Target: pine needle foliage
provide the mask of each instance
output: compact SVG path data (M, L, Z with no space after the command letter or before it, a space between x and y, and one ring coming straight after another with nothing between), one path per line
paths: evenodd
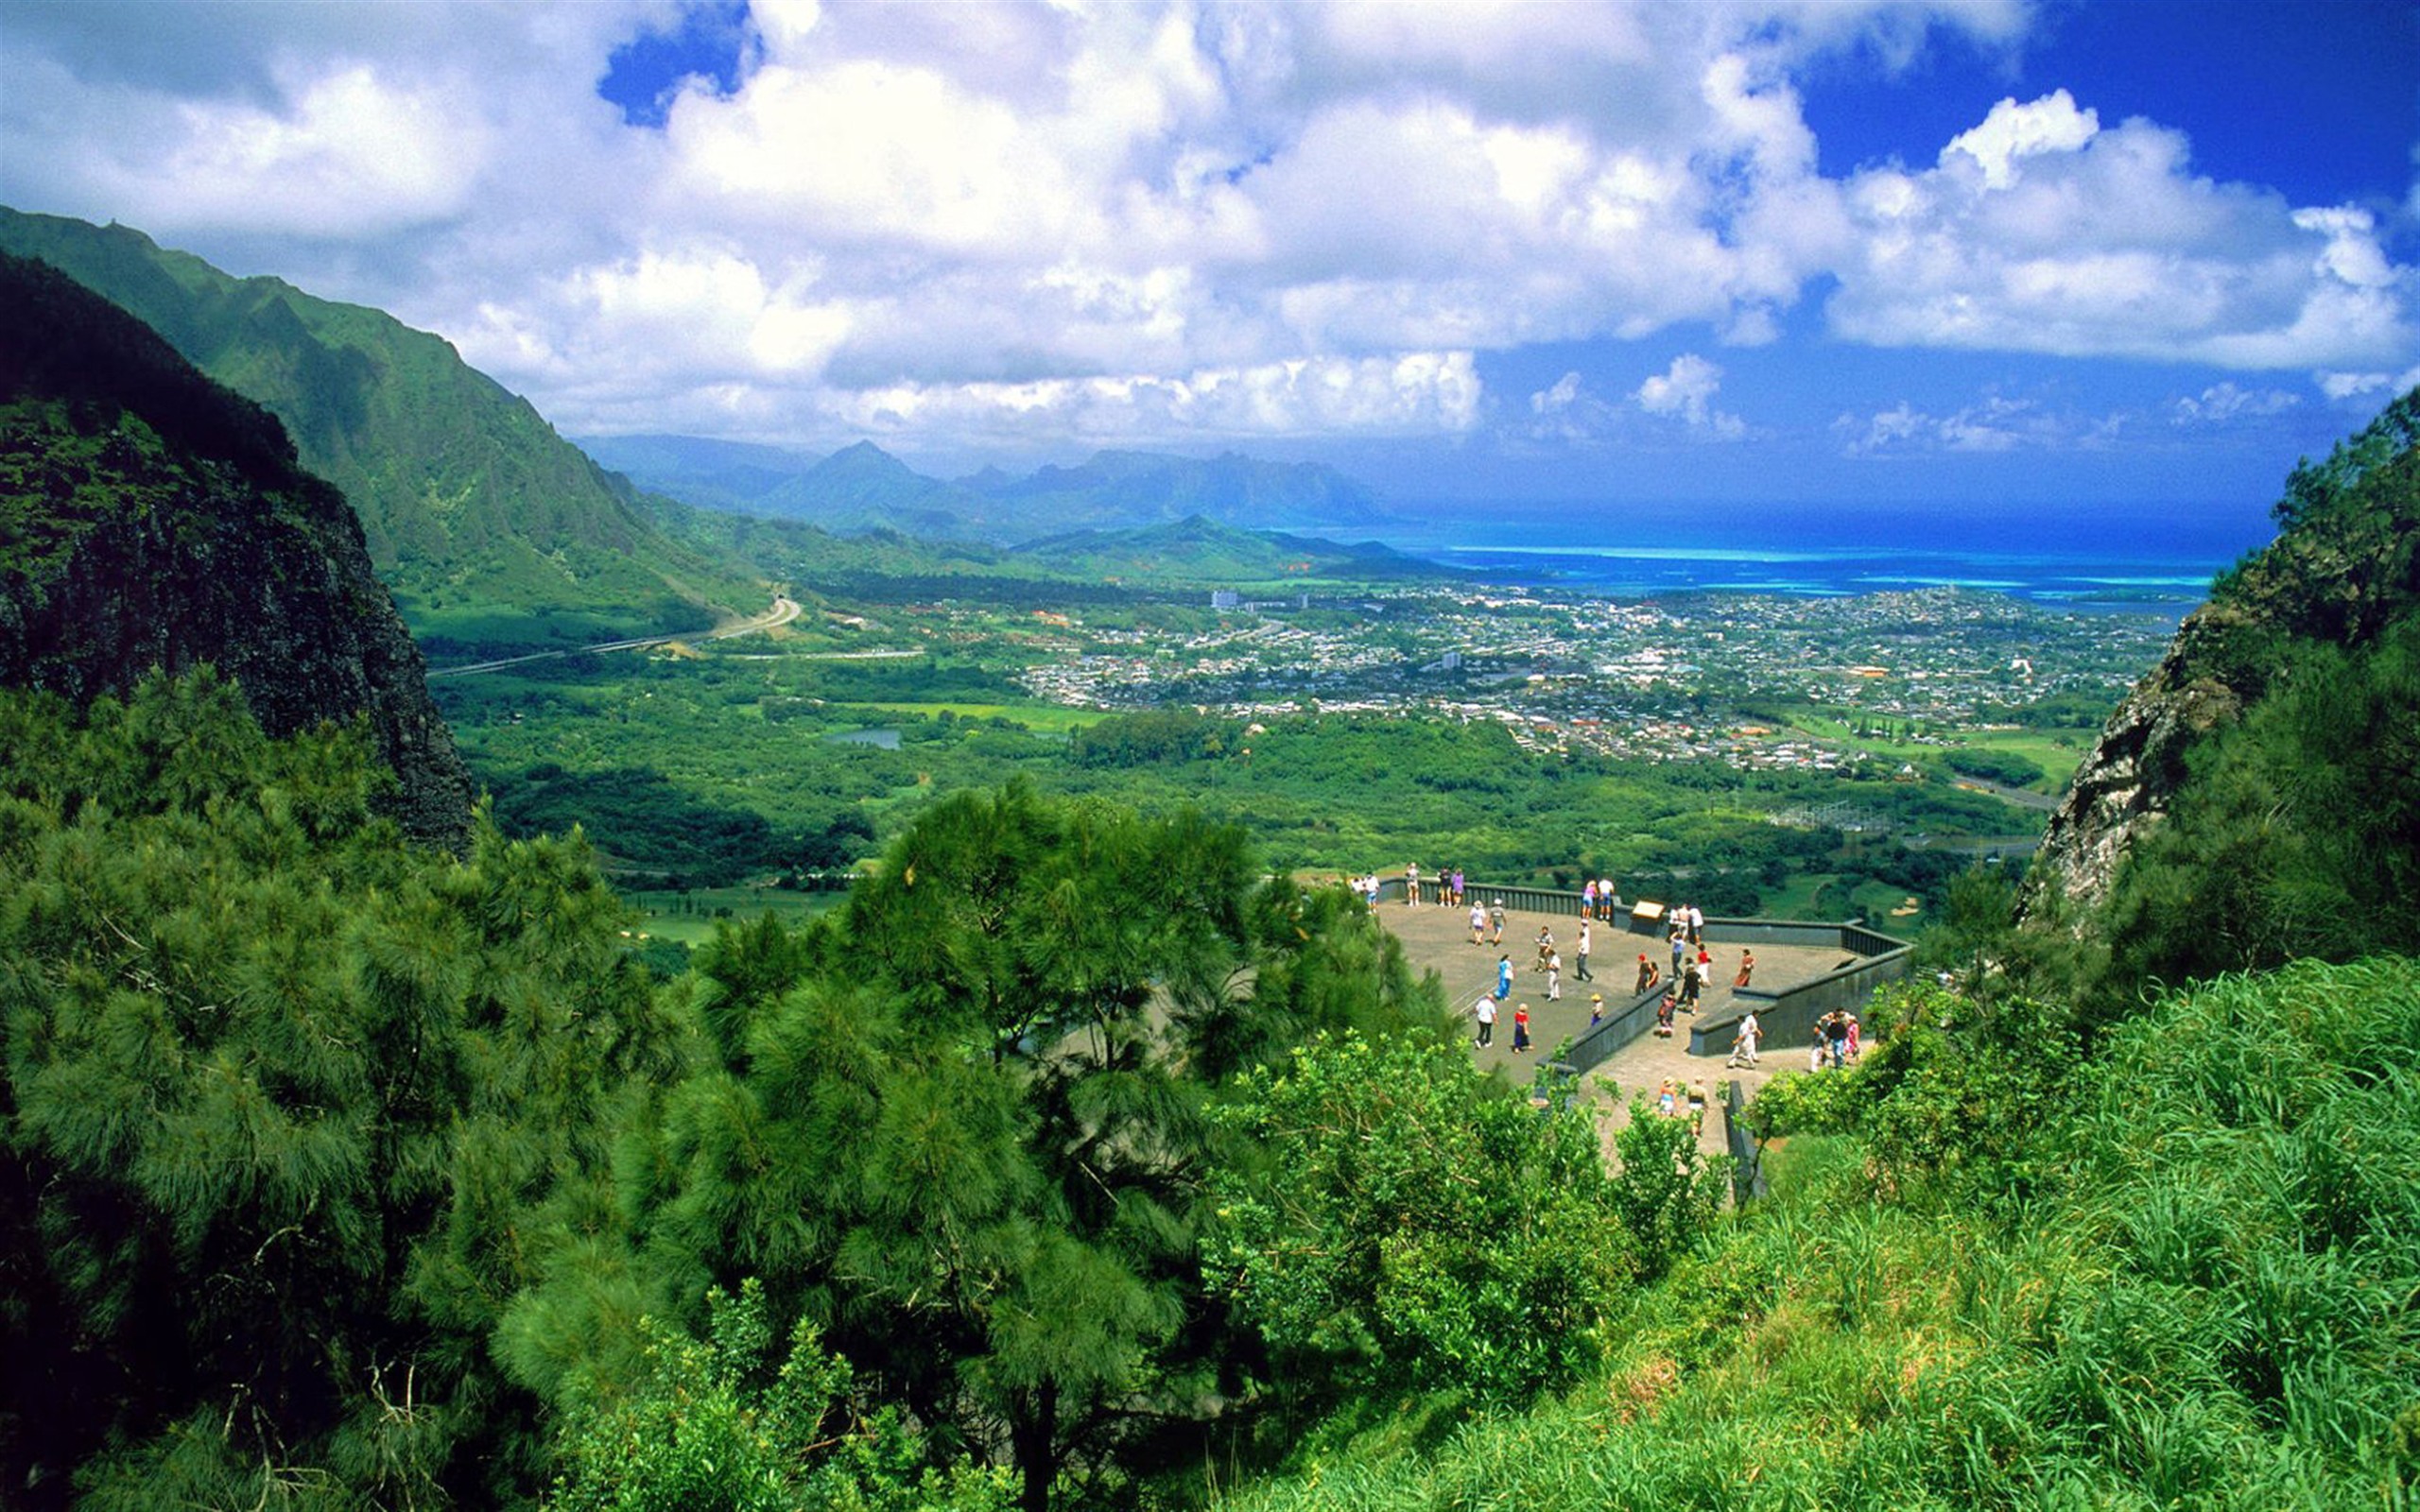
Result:
M204 674L146 681L125 704L102 698L80 718L43 696L0 696L0 984L6 984L0 1141L0 1470L32 1506L58 1505L80 1486L90 1504L485 1504L528 1469L530 1398L503 1396L485 1351L502 1304L531 1277L521 1235L564 1179L604 1168L609 1091L662 1062L660 1025L608 922L616 908L578 840L510 844L483 827L465 861L406 846L372 802L387 781L356 730L266 740L233 687Z

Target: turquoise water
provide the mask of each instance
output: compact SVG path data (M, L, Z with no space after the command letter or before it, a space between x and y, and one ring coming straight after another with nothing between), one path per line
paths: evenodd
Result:
M1946 586L1993 591L2054 607L2181 614L2204 598L2213 576L2270 538L2266 519L2255 511L2197 509L2183 506L1876 512L1729 506L1694 511L1558 511L1548 514L1469 510L1355 535L1501 583L1573 588L1617 596L1663 596L1696 592L1750 592L1799 596L1840 596Z

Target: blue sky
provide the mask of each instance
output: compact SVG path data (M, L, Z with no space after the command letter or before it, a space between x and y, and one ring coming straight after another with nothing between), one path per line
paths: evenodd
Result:
M670 431L829 449L866 438L935 472L1070 460L1109 445L1329 460L1412 507L1770 501L1953 510L2089 505L2256 517L2296 455L2323 451L2420 373L2420 7L2359 0L1615 0L1611 3L1089 4L359 0L0 0L0 201L127 224L242 273L268 273L436 331L572 435Z

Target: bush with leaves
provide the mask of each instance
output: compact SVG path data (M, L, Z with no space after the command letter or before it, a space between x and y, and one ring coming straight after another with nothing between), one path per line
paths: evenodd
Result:
M1641 1163L1616 1179L1606 1172L1591 1113L1577 1108L1539 1107L1478 1074L1461 1045L1347 1036L1298 1049L1282 1072L1255 1071L1220 1116L1260 1152L1257 1162L1220 1170L1207 1263L1225 1292L1267 1338L1287 1381L1385 1395L1443 1387L1493 1402L1517 1402L1572 1378L1600 1354L1599 1330L1624 1290L1688 1242L1719 1200L1720 1181L1679 1146L1686 1125L1668 1120L1674 1140L1638 1128L1629 1147Z
M853 1373L848 1364L823 1348L817 1329L802 1318L779 1353L762 1286L751 1280L735 1297L717 1290L708 1297L707 1336L701 1341L650 1318L637 1379L617 1390L582 1376L568 1390L556 1447L561 1469L546 1504L550 1512L786 1512L808 1506L838 1512L1005 1512L1011 1501L1005 1476L966 1468L937 1471L894 1405L862 1414L852 1401Z

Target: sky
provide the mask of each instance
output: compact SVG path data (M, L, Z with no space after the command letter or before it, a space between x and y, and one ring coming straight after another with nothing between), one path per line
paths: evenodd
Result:
M828 450L866 438L937 474L1072 461L1108 446L1332 462L1400 507L1599 509L1766 500L1952 511L2099 507L2257 513L2298 455L2321 454L2420 377L2420 6L2351 0L1440 0L1436 3L857 3L854 0L0 0L0 203L131 226L241 275L265 274L434 330L571 436L678 433Z

